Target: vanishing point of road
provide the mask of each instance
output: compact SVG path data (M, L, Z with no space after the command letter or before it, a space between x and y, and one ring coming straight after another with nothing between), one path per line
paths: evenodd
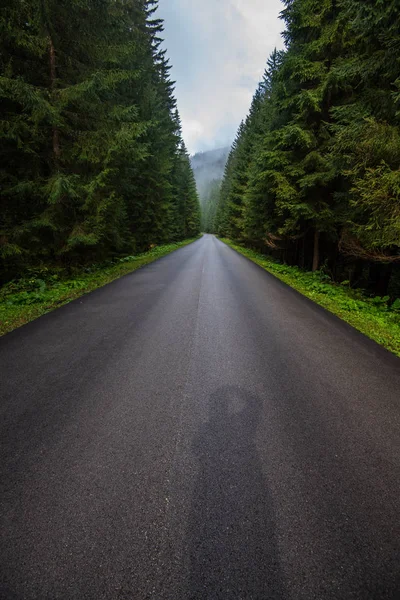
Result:
M0 599L5 600L146 600L395 600L400 598L400 360L280 282L212 236L207 236L0 339L1 391L0 418Z

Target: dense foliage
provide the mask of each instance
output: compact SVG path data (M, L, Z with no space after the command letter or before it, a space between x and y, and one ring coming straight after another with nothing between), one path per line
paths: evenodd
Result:
M24 272L27 267L40 264L74 264L147 250L153 245L176 241L195 236L201 227L197 195L188 155L181 137L180 123L165 51L160 49L163 24L155 15L158 0L4 0L0 20L1 43L0 61L1 135L0 156L1 163L0 184L1 212L0 232L1 280L6 280Z
M338 280L345 279L383 295L388 291L393 298L400 295L400 5L394 0L283 0L285 6L282 15L286 28L284 35L287 50L273 53L268 62L264 78L256 91L248 117L241 125L229 157L219 199L215 229L220 234L276 256L286 263L314 270L322 268Z

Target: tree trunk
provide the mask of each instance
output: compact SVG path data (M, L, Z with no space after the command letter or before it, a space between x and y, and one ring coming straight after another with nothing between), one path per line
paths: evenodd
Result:
M382 297L387 295L393 268L393 264L385 264L373 263L370 268L370 281L372 284L372 291L377 295Z
M300 266L303 270L305 267L305 263L306 247L306 243L307 235L305 235L302 240L301 249Z
M296 243L294 258L292 265L294 265L299 266L300 262L300 240L298 239L297 238Z
M365 265L363 261L359 260L355 262L354 268L349 279L352 287L357 287L359 284L362 278Z
M314 272L318 270L319 266L319 243L320 233L316 230L314 234L314 243L313 258L313 262L312 271Z
M50 76L51 86L52 92L55 88L56 78L56 58L54 45L52 40L50 36L49 40L50 44ZM57 160L60 156L60 149L59 132L58 128L53 126L52 133L52 142L53 154Z

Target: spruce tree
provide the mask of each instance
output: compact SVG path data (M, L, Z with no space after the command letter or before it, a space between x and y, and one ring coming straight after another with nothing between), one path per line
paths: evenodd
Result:
M186 231L194 231L199 211L192 190L188 201L190 166L185 181L175 179L174 168L183 161L181 133L176 118L176 105L166 52L160 49L163 22L155 17L157 2L153 0L81 0L16 2L6 1L1 17L0 91L2 120L0 157L3 168L0 175L2 214L0 229L0 251L3 263L3 277L10 277L32 264L66 264L96 260L119 253L144 250L155 244L183 238Z
M350 200L341 243L341 249L352 256L380 262L400 260L400 177L399 173L400 151L400 122L399 117L400 91L400 72L398 58L400 47L400 8L397 2L390 1L383 4L375 2L361 2L357 0L342 0L341 5L348 25L346 51L335 66L334 72L336 83L341 93L332 110L334 138L332 157L344 177L344 185L342 191Z

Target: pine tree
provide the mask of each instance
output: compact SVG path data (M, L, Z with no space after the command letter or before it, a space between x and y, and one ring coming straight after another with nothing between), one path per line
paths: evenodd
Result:
M400 50L400 8L397 2L361 2L357 0L342 0L341 5L348 23L346 52L336 64L334 74L341 95L332 110L335 136L332 155L345 179L342 193L347 195L350 200L341 246L346 253L358 257L380 262L400 260L400 176L399 172L400 152L399 106L400 102L400 70L397 58Z
M331 272L339 275L344 266L338 250L353 258L355 270L360 270L359 260L369 261L370 273L380 272L374 265L400 262L399 162L400 156L399 107L400 72L397 58L400 48L400 8L395 0L384 3L372 0L284 0L285 8L282 13L286 26L285 36L286 52L271 54L262 85L262 96L257 113L257 126L253 127L250 116L241 127L233 146L221 190L217 213L218 231L270 251L282 259L314 270L327 261ZM378 286L380 291L388 288L385 274L386 284ZM380 273L391 271L382 266Z
M272 132L277 121L277 78L284 56L284 52L279 52L275 49L268 59L263 79L263 95L258 118L258 132L255 136L251 162L248 168L248 182L244 199L243 219L244 237L247 242L256 245L260 243L271 244L270 238L271 232L277 230L278 226L273 223L275 208L275 198L272 193L274 186L274 172L283 157L283 153L278 151L274 146L274 140Z
M185 180L177 184L173 169L183 161L181 133L176 120L176 105L166 52L160 49L163 22L154 16L157 6L156 0L84 0L13 2L6 0L0 23L2 33L0 91L2 100L1 159L4 168L1 175L2 222L0 226L0 249L6 278L21 271L28 263L81 262L100 259L116 253L145 250L154 244L182 238L186 230L193 232L198 218L198 207L191 191L188 198L190 167Z
M230 231L230 197L232 186L232 182L236 167L236 161L238 142L239 144L244 128L243 121L239 127L236 137L232 145L224 171L224 175L220 191L220 195L218 205L216 212L215 225L215 229L218 234L222 236L228 236Z
M200 231L200 208L194 176L191 168L189 155L183 142L182 141L179 151L180 170L179 179L179 186L181 197L181 208L180 213L182 217L183 225L183 238L190 238L196 236Z
M334 201L335 181L338 174L326 158L326 152L331 140L329 126L334 84L330 76L333 61L341 53L343 28L336 0L293 0L282 13L288 28L285 35L288 49L279 74L283 84L278 99L279 112L286 121L275 131L275 147L285 153L286 161L282 161L278 172L280 176L276 191L276 209L280 222L278 234L282 236L296 237L304 235L311 229L314 239L312 268L316 271L320 262L319 242L321 233L334 238L338 229Z

